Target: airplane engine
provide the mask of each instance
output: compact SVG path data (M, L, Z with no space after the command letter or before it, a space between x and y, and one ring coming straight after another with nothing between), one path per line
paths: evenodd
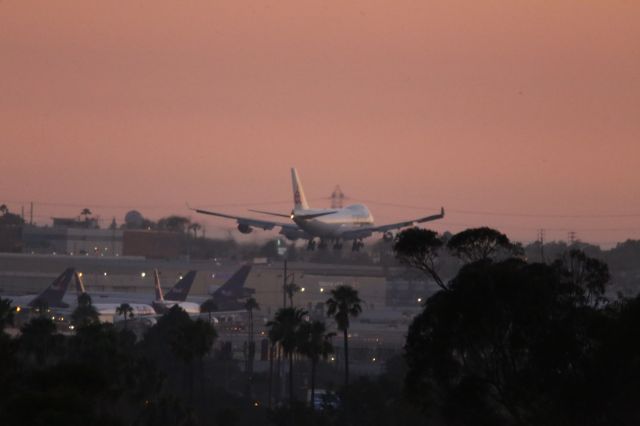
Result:
M244 234L248 234L251 233L253 229L248 225L246 224L241 224L243 223L237 225L239 226L237 227L239 231L240 232Z
M388 242L393 240L395 236L393 232L389 231L387 231L383 233L383 240Z

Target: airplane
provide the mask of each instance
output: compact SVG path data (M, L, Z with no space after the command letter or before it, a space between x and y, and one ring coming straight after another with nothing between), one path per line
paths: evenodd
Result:
M158 269L154 269L155 300L151 303L157 314L163 314L176 305L183 309L188 315L198 315L201 313L200 308L200 304L191 302L186 302L186 298L189 292L197 271L189 271L184 277L180 279L168 293L166 299L163 293L160 283Z
M19 296L11 298L13 303L16 307L17 312L21 311L23 306L32 309L36 309L45 305L48 308L68 308L69 305L62 301L67 289L70 281L74 273L74 268L67 268L64 272L55 279L51 284L35 297L27 296Z
M374 219L368 208L362 204L353 204L343 208L327 209L312 209L307 202L301 181L295 168L291 168L291 172L293 192L294 207L290 214L275 213L261 210L249 210L253 212L292 219L293 223L286 223L256 219L199 209L191 209L198 213L236 220L238 229L241 233L247 234L252 232L253 228L260 228L264 230L270 230L276 227L280 227L280 233L290 240L304 239L308 241L307 250L314 250L316 246L315 238L319 238L318 248L323 249L327 247L327 242L332 240L334 250L342 249L343 241L352 240L352 251L358 251L364 246L363 239L368 237L375 233L382 233L384 240L389 241L396 237L392 231L422 223L444 218L444 208L437 214L400 222L378 226L374 225Z
M251 270L252 266L250 265L244 265L239 269L220 287L213 292L212 297L214 303L219 311L229 311L244 310L244 304L239 300L249 297L255 293L255 290L244 287L244 284Z
M119 314L118 314L117 310L123 303L92 303L92 305L96 310L99 316L103 317L106 316L112 316L115 321ZM128 304L132 309L134 316L137 317L156 316L156 311L150 304L122 302ZM82 278L79 273L75 273L76 292L78 297L86 292Z

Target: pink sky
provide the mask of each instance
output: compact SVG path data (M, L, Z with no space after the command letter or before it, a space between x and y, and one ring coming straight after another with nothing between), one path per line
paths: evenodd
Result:
M369 203L378 223L430 214L443 205L449 213L434 229L455 231L471 226L491 225L522 241L533 241L539 228L546 228L548 239L564 239L572 228L582 240L609 245L628 237L640 239L640 3L632 1L350 1L138 1L120 2L3 0L0 4L0 136L2 143L0 197L14 212L31 200L36 202L36 222L46 223L51 215L76 215L85 204L108 221L134 207L152 219L171 213L188 214L183 202L246 214L246 206L223 206L255 202L255 207L290 210L289 166L298 167L309 199L327 197L337 183L354 201L369 200L424 208L393 207ZM213 235L234 224L198 216Z

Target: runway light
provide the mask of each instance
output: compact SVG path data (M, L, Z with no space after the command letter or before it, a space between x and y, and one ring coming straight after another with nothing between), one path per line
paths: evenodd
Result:
M145 278L146 274L146 272L142 272L141 275L142 278Z
M183 276L181 275L179 275L179 280L182 280L183 278Z
M16 307L16 311L18 314L21 310L21 307L19 306Z
M372 359L372 362L376 362L376 358L374 356Z
M304 291L306 290L303 286L300 291L302 292L306 292Z
M324 288L320 288L320 292L323 293L324 292Z
M330 359L330 361L334 362L335 361L335 357L333 355Z
M255 406L253 407L259 407L260 404L259 401L255 401L253 405Z
M83 273L82 272L78 272L78 275L81 279L83 277Z
M104 272L103 276L104 274L105 278L107 276L107 272Z
M418 303L421 303L422 302L422 298L419 297L417 300Z

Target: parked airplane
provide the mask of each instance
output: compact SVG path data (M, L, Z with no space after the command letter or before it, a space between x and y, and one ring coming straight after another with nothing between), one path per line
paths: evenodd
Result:
M197 271L191 271L180 280L167 294L167 299L163 294L160 284L159 275L157 269L154 271L155 299L152 304L153 307L157 313L162 314L164 313L176 305L183 309L189 315L200 315L200 306L198 303L188 302L185 301L195 277Z
M315 238L319 239L318 248L326 248L328 240L333 242L333 249L341 249L343 241L352 240L352 250L357 251L364 246L362 239L369 237L374 233L382 233L385 240L391 240L395 237L392 231L417 224L444 218L444 208L437 214L400 222L378 226L374 225L374 219L368 208L361 204L350 205L343 208L329 209L313 209L308 205L302 185L295 168L291 168L294 204L294 208L290 214L275 213L258 210L250 210L257 213L289 218L294 223L284 223L250 218L199 209L193 209L198 213L216 216L236 220L240 233L250 233L254 227L269 230L279 226L282 235L291 240L304 239L308 240L308 249L313 251L316 247Z
M132 309L134 317L149 316L155 316L157 311L149 304L125 302L120 303L92 303L92 305L97 311L99 316L103 318L109 316L113 317L114 322L119 315L117 311L120 306L124 303L127 303ZM78 297L86 292L82 278L79 273L75 273L76 291Z
M244 287L245 282L251 270L252 265L244 265L239 269L219 288L215 290L212 295L213 302L217 306L217 310L224 311L244 310L244 303L240 300L251 296L256 290Z
M30 308L38 308L45 305L48 308L68 308L69 305L63 302L62 300L67 290L70 281L74 273L74 268L67 268L63 273L54 280L51 284L35 297L27 296L23 296L11 297L11 299L18 310L21 310L23 306Z

